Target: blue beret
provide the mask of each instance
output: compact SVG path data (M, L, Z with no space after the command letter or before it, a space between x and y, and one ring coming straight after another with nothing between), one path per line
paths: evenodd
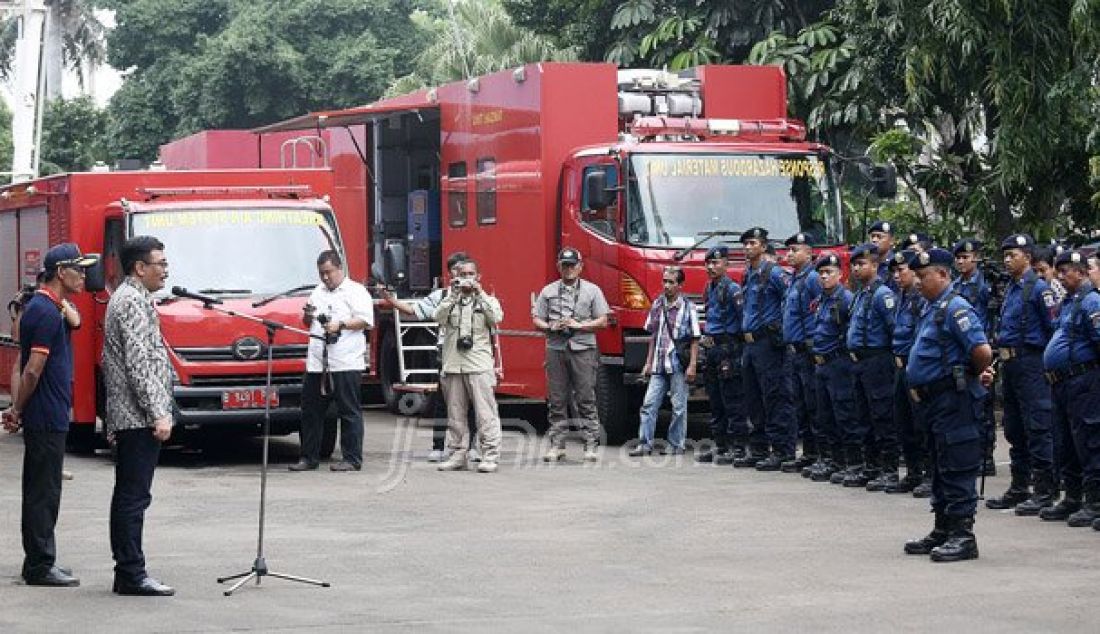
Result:
M745 243L750 239L757 239L766 240L768 235L768 231L761 227L754 227L745 231L741 234L740 241L741 243Z
M1085 265L1087 258L1077 251L1066 249L1057 255L1055 259L1055 266L1058 266L1066 264L1081 265Z
M930 266L941 266L949 269L953 267L954 263L954 257L952 253L944 249L938 248L934 248L929 251L917 254L910 261L909 265L911 269L918 270Z
M983 245L979 240L966 238L958 241L953 245L952 252L956 256L962 253L979 253Z
M905 239L901 243L904 248L920 245L926 248L930 248L932 244L932 239L929 234L920 232L914 232L906 235Z
M853 248L850 254L850 258L854 260L861 257L878 256L879 251L877 246L871 243L864 243Z
M786 246L801 245L807 245L811 244L811 236L803 232L799 232L788 238L784 243Z
M893 235L895 227L892 222L879 220L869 227L869 232L881 232Z
M904 250L895 252L889 263L889 267L895 267L903 264L911 268L914 259L917 257L918 253L911 249L906 249Z
M1034 239L1028 234L1012 234L1003 240L1001 244L1001 250L1014 249L1014 248L1027 249L1032 249L1035 245Z
M820 270L821 268L830 266L840 268L841 266L841 259L835 254L830 252L822 255L818 258L814 265L815 270Z
M725 246L712 246L706 253L705 260L722 259L728 258L729 249Z

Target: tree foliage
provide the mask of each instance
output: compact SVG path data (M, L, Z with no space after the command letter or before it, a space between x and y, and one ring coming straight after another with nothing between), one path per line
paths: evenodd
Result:
M42 139L41 173L45 175L54 173L89 170L97 161L108 161L109 157L105 143L107 124L107 114L97 106L91 97L83 96L72 99L55 99L46 104L44 113Z

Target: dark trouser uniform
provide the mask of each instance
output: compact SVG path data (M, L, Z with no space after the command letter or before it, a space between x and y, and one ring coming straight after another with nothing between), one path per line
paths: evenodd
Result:
M982 392L975 384L976 379L971 379L969 389L958 391L952 381L942 381L938 388L921 397L920 407L926 418L928 429L927 440L932 472L932 486L931 505L933 510L950 518L972 518L976 512L978 495L976 484L980 474L982 458L982 430L979 421L982 404L980 396L976 397L974 392Z
M904 362L895 362L897 369L894 382L894 415L901 441L901 445L907 468L906 478L915 484L919 482L927 466L927 455L926 438L928 431L923 413L919 413L916 405L910 399L905 374Z
M1095 369L1081 375L1060 381L1053 386L1054 402L1053 416L1058 449L1056 462L1061 480L1066 487L1067 497L1075 492L1080 500L1082 489L1087 498L1093 498L1100 503L1100 369Z
M817 365L815 372L816 417L814 430L818 448L822 454L829 454L840 465L846 464L843 443L843 430L852 426L856 411L854 383L852 369L853 364L846 354L842 353Z
M161 444L154 436L151 428L121 430L115 434L117 453L115 469L115 481L110 510L110 542L115 565L115 580L124 584L137 585L147 576L142 545L144 514L152 502L151 489L155 468L158 462Z
M66 432L39 431L24 429L24 457L22 475L22 512L21 521L22 541L25 554L21 575L26 579L45 575L56 563L56 546L54 532L59 511L62 489L62 468L65 451Z
M364 431L361 409L361 389L362 371L349 371L331 372L332 392L326 395L321 392L323 373L309 372L305 375L302 394L301 445L301 457L312 464L319 463L325 415L331 401L335 403L340 423L340 436L343 461L356 466L361 466Z
M548 421L550 426L548 436L552 447L564 448L565 436L569 431L570 423L574 421L580 426L586 445L598 444L601 435L595 395L595 387L600 361L599 349L592 348L583 350L562 350L546 349L546 372L548 384ZM575 407L574 418L570 417L570 404Z
M1022 355L1003 363L1003 380L1004 434L1010 445L1011 470L1014 478L1026 483L1032 480L1036 485L1053 484L1053 441L1051 415L1052 406L1051 391L1043 376L1042 353L1037 350L1026 350Z
M775 346L769 338L751 343L745 342L743 356L743 376L747 408L753 427L750 437L750 447L754 453L763 453L770 446L774 453L787 457L793 457L795 450L797 430L792 411L790 381L783 367L784 348Z
M719 450L730 448L735 443L747 442L749 434L749 427L745 418L743 403L744 395L744 387L741 372L741 347L739 342L726 341L716 338L716 343L705 351L705 387L710 406L709 430Z
M854 366L856 386L856 399L858 408L857 423L853 434L845 439L845 443L854 455L856 446L862 446L864 463L868 471L896 472L898 467L898 433L893 414L894 377L895 369L893 356L887 351L881 351L867 356L861 356Z
M814 435L814 413L816 406L815 383L816 385L814 363L812 358L803 345L789 345L786 352L784 370L791 382L792 402L792 411L797 429L797 435L802 443L802 452L804 457L816 457L818 452Z

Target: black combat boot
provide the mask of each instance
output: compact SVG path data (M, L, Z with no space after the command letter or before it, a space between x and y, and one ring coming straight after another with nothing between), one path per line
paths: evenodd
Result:
M1095 522L1100 518L1100 487L1091 484L1084 492L1084 502L1078 510L1070 515L1067 522L1070 527L1085 527L1092 526L1096 528Z
M904 546L904 553L912 555L927 555L931 553L932 549L941 545L947 541L948 537L946 517L942 512L936 510L933 530L929 534L924 537L906 542Z
M756 471L767 472L780 471L783 463L793 459L792 457L773 451L765 458L757 463L755 466Z
M1011 482L1009 487L1003 495L999 498L991 498L986 500L986 507L992 509L999 510L1012 508L1018 504L1028 499L1030 492L1026 477L1019 471L1013 468Z
M1017 504L1014 513L1019 516L1036 516L1044 508L1053 506L1057 493L1051 472L1042 470L1036 470L1033 475L1033 490L1031 496L1026 500Z
M925 474L920 483L912 489L912 495L914 498L923 499L931 497L932 489L932 480L930 474Z
M887 486L882 490L889 494L893 494L908 493L913 491L922 483L923 475L919 460L911 458L906 460L907 468L907 473L905 477L898 480L897 484L892 486Z
M757 463L765 460L768 456L768 452L766 447L750 447L748 451L739 458L735 458L732 464L733 468L750 468L755 467Z
M868 475L871 466L864 463L863 449L860 447L849 447L847 450L849 466L842 481L842 485L847 488L864 488L871 478Z
M812 438L803 439L802 448L802 452L799 457L791 461L786 461L781 467L781 471L785 473L798 473L816 463L820 454L817 447L816 441Z
M695 462L700 463L713 463L717 461L718 456L729 451L728 446L728 439L723 437L716 438L714 446L707 450L701 453L697 453L695 457Z
M1097 518L1097 519L1093 521L1092 526L1093 530L1100 531L1100 518Z
M1053 506L1041 509L1039 513L1040 520L1049 521L1066 521L1070 516L1081 508L1081 502L1082 498L1080 485L1067 483L1065 494L1059 502Z
M951 562L977 559L979 555L976 539L973 532L974 518L970 517L947 517L947 524L948 539L945 543L932 549L929 558L934 562Z
M883 454L881 462L882 468L880 475L867 483L866 488L869 491L886 491L888 487L895 488L899 485L900 481L898 473L898 459L896 455L887 454Z

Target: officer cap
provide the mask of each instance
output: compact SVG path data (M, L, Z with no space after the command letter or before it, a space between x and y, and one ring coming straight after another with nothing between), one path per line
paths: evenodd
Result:
M1087 258L1077 251L1066 249L1055 257L1055 267L1067 264L1078 266L1085 266Z
M1035 245L1034 239L1028 234L1013 234L1004 239L1001 244L1001 250L1016 249L1016 248L1020 249L1031 250Z
M570 247L565 247L559 251L557 259L559 264L578 264L582 259L580 254L577 250Z
M878 247L871 243L864 243L853 248L850 254L850 259L854 260L861 257L868 257L876 255L879 253Z
M892 222L880 220L871 225L868 232L879 232L886 233L890 235L894 234L895 227Z
M761 227L754 227L745 231L741 234L740 241L741 243L745 243L750 239L755 239L766 240L768 235L768 231Z
M918 232L914 232L906 235L905 239L901 243L902 248L907 248L915 246L921 246L924 248L930 248L932 244L932 238L926 233Z
M954 257L952 253L944 249L938 248L933 248L928 251L915 255L909 263L910 268L914 270L919 270L931 266L941 266L948 269L952 268L954 264Z
M705 259L706 260L724 259L728 258L729 249L725 246L713 246L706 252Z
M784 243L786 246L803 245L807 245L811 244L811 236L803 232L799 232L786 239Z
M98 256L86 256L82 254L78 246L74 243L63 243L51 247L46 253L44 259L44 270L50 271L59 266L65 266L85 268L91 267L98 262Z
M911 268L913 268L912 264L914 259L918 254L917 252L911 249L907 249L895 252L888 265L891 268L895 268L900 265L905 265Z
M841 268L841 263L840 258L835 254L830 252L822 255L818 258L814 265L815 271L825 267L832 267Z
M983 245L982 242L975 239L965 238L956 242L953 246L952 250L953 254L957 256L963 253L979 253Z

